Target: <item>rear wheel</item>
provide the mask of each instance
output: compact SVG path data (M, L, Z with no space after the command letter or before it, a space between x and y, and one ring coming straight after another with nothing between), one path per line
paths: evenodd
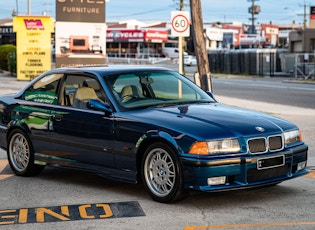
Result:
M156 201L164 203L175 202L183 199L187 196L187 192L184 190L183 183L183 179L181 167L180 163L176 154L174 150L167 145L163 143L157 143L151 145L146 151L142 160L142 177L146 189L152 198Z
M10 133L8 140L7 153L10 166L16 175L21 176L29 176L38 174L44 170L44 166L34 164L34 153L32 145L30 140L24 132L20 130L15 130Z

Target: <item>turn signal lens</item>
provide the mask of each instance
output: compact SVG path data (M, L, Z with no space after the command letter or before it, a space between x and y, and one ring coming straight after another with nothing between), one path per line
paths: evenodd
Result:
M212 154L236 153L240 152L240 146L237 138L233 139L225 139L208 141L196 142L194 143L188 153L191 154L207 155Z
M207 155L209 154L208 150L208 146L206 142L195 142L190 149L188 153L190 154L194 154Z

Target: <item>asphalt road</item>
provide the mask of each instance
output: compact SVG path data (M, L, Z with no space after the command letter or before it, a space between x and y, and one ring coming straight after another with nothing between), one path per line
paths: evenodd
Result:
M192 192L186 200L173 204L162 204L152 201L141 184L136 185L108 180L89 173L53 168L46 168L43 173L36 177L25 178L14 176L7 163L5 151L0 150L0 230L29 229L33 230L80 229L120 229L136 230L143 229L158 230L162 229L169 230L243 229L258 230L289 230L304 229L311 230L315 229L315 175L314 171L309 175L282 183L276 186L216 193ZM266 87L256 101L256 95L261 93L253 90L241 99L244 92L255 86L251 79L234 79L231 87L231 79L214 79L215 92L218 96L218 100L224 103L258 110L277 115L298 124L303 133L304 140L309 146L309 168L315 171L315 121L314 123L315 109L282 104L278 101L268 102L268 97L275 98L279 96L277 88ZM13 77L0 77L0 94L14 92L27 82L17 82ZM265 84L270 85L282 84L281 81L276 83L267 79ZM312 103L315 99L306 96L307 103ZM303 97L304 92L299 90L297 97ZM235 88L238 83L239 91L227 88ZM245 84L253 84L247 90ZM229 94L231 90L234 94Z
M296 81L284 78L237 78L213 77L213 90L216 95L219 95L244 99L250 99L256 101L261 101L285 105L295 106L315 109L315 84L305 84L297 83Z
M297 80L293 78L281 77L261 77L257 76L251 77L223 74L218 74L212 73L212 81L213 91L215 95L243 99L249 99L255 101L267 102L271 103L315 109L315 82L312 84L305 84L305 81ZM196 71L196 66L185 66L184 69L187 74L187 77L193 80L192 74ZM171 62L164 62L156 65L162 66L178 71L178 66Z

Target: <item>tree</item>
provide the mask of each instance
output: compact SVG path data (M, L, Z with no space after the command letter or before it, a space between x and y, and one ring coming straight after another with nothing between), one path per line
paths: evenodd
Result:
M200 82L200 86L203 90L212 92L212 87L210 71L210 67L207 53L206 48L203 24L201 5L201 0L190 0L190 7L191 13L192 27L193 33L192 33L195 49L197 61L197 64Z

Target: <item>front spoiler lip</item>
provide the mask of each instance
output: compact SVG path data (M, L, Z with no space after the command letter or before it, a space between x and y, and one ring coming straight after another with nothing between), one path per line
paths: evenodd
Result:
M305 169L299 171L289 177L283 177L271 180L267 182L268 181L261 181L249 183L241 183L219 186L221 185L210 187L212 186L198 186L200 187L194 189L206 192L216 192L229 191L247 189L263 187L270 185L274 185L278 184L287 180L289 180L302 176L306 175L310 172L309 171L306 167Z
M216 159L208 161L202 160L195 158L183 158L181 159L184 166L193 167L202 167L217 166L230 165L243 164L252 163L256 163L259 157L265 155L263 154L259 155L250 155L254 157L255 158L249 158L245 156L243 157L232 158L228 159L216 160ZM292 156L296 154L298 154L302 152L306 152L308 150L308 146L304 143L301 145L289 148L284 151L276 152L271 153L273 154L289 156Z

